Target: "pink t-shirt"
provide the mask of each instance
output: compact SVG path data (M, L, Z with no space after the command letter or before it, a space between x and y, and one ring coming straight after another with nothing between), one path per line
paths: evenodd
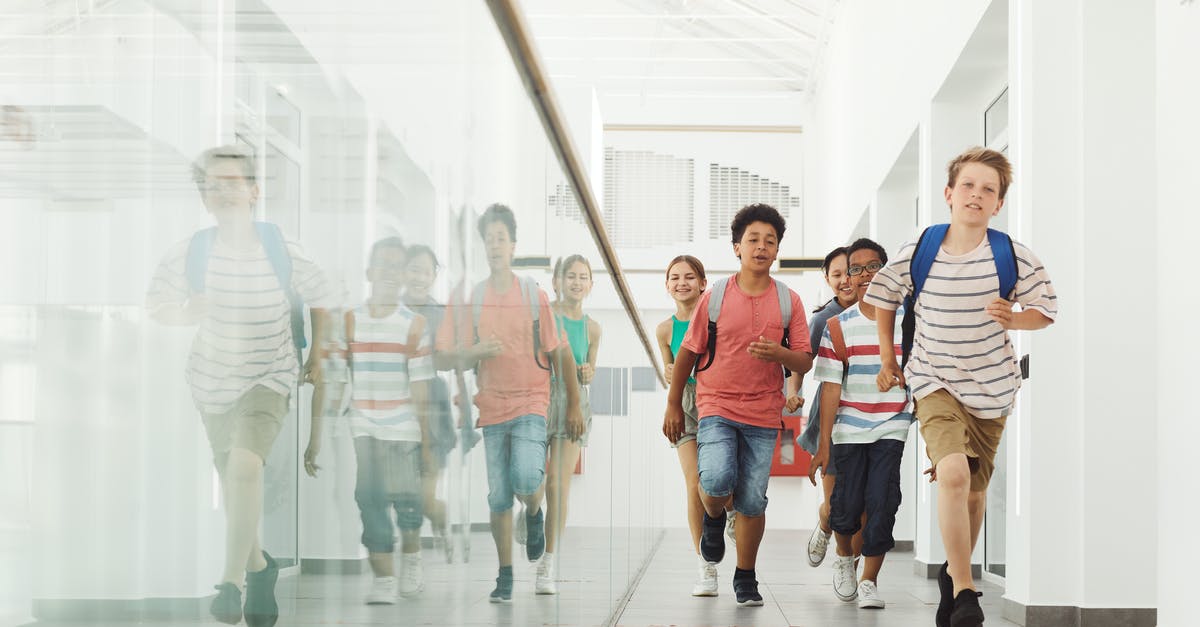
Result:
M739 288L736 275L728 281L717 328L716 355L711 366L697 375L696 398L699 417L717 416L755 426L779 429L785 399L783 395L783 370L780 364L760 360L750 355L746 348L760 336L779 343L783 335L783 321L776 288L772 285L760 295L751 297ZM708 337L708 304L712 293L710 289L699 300L681 346L698 355L698 363L704 364ZM798 295L791 290L792 313L789 334L791 350L811 353L808 329L804 314L805 309Z
M510 288L502 294L496 293L489 283L485 291L477 334L481 341L496 337L504 345L501 355L479 362L478 391L474 402L480 411L479 427L502 423L527 414L547 415L550 393L550 372L539 367L533 357L532 322L528 303L524 298L515 275ZM472 345L474 341L471 303L455 303L449 315L439 329L436 346L441 352ZM549 366L553 357L548 354L559 346L559 334L545 291L539 290L540 312L540 345L545 354L538 356L542 365Z

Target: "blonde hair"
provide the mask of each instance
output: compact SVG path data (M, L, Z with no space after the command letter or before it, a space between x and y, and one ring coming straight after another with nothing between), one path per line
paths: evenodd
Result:
M999 179L999 198L1003 200L1012 181L1012 167L1006 156L998 151L978 146L969 149L959 155L948 163L948 178L947 187L953 188L962 167L969 163L978 163L991 168L997 172Z

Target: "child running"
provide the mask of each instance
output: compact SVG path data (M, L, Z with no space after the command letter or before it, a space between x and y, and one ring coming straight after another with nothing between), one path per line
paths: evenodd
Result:
M585 257L576 254L566 257L556 266L558 277L554 280L561 297L554 306L557 325L565 334L577 365L577 372L552 376L547 430L549 461L546 482L546 548L536 570L535 594L557 594L555 553L564 530L568 509L572 474L579 459L581 447L586 446L591 424L591 413L587 386L593 380L601 333L600 323L583 314L582 301L589 295L593 285L591 266ZM566 377L576 376L579 389L579 417L584 424L571 424L567 407Z
M700 557L700 539L704 510L698 489L699 481L696 438L698 423L695 394L695 378L689 376L683 392L682 405L684 416L684 434L672 444L678 455L686 486L688 520L694 550L699 561L699 577L692 590L692 596L718 596L718 578L717 567ZM678 255L668 265L665 280L667 292L676 303L676 313L656 326L656 335L668 382L673 379L674 363L697 303L707 286L704 268L699 259L689 255Z
M822 388L816 404L820 405L821 423L820 446L810 465L810 477L834 459L840 471L830 499L830 521L837 543L834 565L834 592L843 602L857 599L860 609L883 609L886 603L878 594L878 578L886 553L896 546L893 535L895 517L901 501L900 466L909 427L913 421L906 388L879 391L874 380L880 368L878 335L875 323L876 307L860 301L828 321L818 350L814 373ZM852 243L848 250L850 283L859 297L865 293L873 277L887 262L886 251L874 241L863 238ZM857 549L865 557L861 582L856 578ZM861 531L862 548L854 547L852 538ZM899 345L901 338L896 334L894 345Z
M733 251L740 261L740 271L702 296L677 355L664 420L664 434L672 444L684 436L683 393L699 355L705 355L705 362L698 372L696 387L699 422L697 432L699 487L704 510L699 552L707 563L717 564L725 557L726 504L732 503L739 519L736 529L737 565L732 582L739 606L762 606L755 569L758 549L765 529L766 494L772 458L782 423L784 369L803 375L813 365L801 298L769 275L787 224L774 207L754 203L739 210L731 224ZM709 303L715 301L710 315Z
M1039 330L1053 323L1058 311L1057 297L1045 268L1033 252L1002 233L988 229L990 219L999 213L1011 182L1011 165L1002 153L977 146L950 161L944 197L950 208L950 224L928 228L919 241L902 246L898 258L879 272L863 299L876 307L881 360L877 384L880 390L909 385L916 404L916 415L938 485L938 520L947 557L938 576L941 597L935 621L938 626L979 627L984 619L971 574L970 556L979 536L986 507L986 491L994 466L994 458L1021 382L1021 373L1008 330ZM897 361L893 345L896 310L907 297L915 298L915 338L904 371ZM1013 312L1014 301L1022 306L1021 312Z

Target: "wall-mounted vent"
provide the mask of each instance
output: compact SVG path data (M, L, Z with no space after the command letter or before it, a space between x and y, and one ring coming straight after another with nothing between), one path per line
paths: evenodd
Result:
M644 248L656 246L669 246L692 241L694 196L694 160L648 151L624 151L606 147L605 155L604 221L613 245L623 248Z
M755 203L765 203L775 207L785 218L789 218L795 210L799 210L800 202L799 196L793 196L790 187L740 168L713 163L710 166L710 209L709 236L714 239L723 240L728 238L730 224L737 211L747 205Z

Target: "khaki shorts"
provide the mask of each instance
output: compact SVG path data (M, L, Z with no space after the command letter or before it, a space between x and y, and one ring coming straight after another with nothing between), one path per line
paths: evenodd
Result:
M695 383L690 381L685 385L682 401L685 425L684 434L672 446L676 448L689 441L695 441L697 438L698 426L698 410L696 404L696 398Z
M988 419L976 418L966 411L960 402L944 389L940 389L916 401L916 416L920 426L920 432L927 444L927 455L935 467L946 456L958 453L966 455L971 473L970 492L985 492L995 467L995 457L1003 432L1007 417Z
M284 416L289 408L288 397L258 384L242 395L231 410L218 414L203 414L202 418L213 453L214 464L219 472L223 472L231 450L235 448L245 449L252 452L265 461L281 428Z
M551 382L551 390L550 401L547 413L547 441L558 438L565 439L570 439L566 425L566 385L560 380L556 379ZM580 383L579 389L580 408L585 424L584 432L578 440L581 446L586 446L592 423L592 417L588 387Z

